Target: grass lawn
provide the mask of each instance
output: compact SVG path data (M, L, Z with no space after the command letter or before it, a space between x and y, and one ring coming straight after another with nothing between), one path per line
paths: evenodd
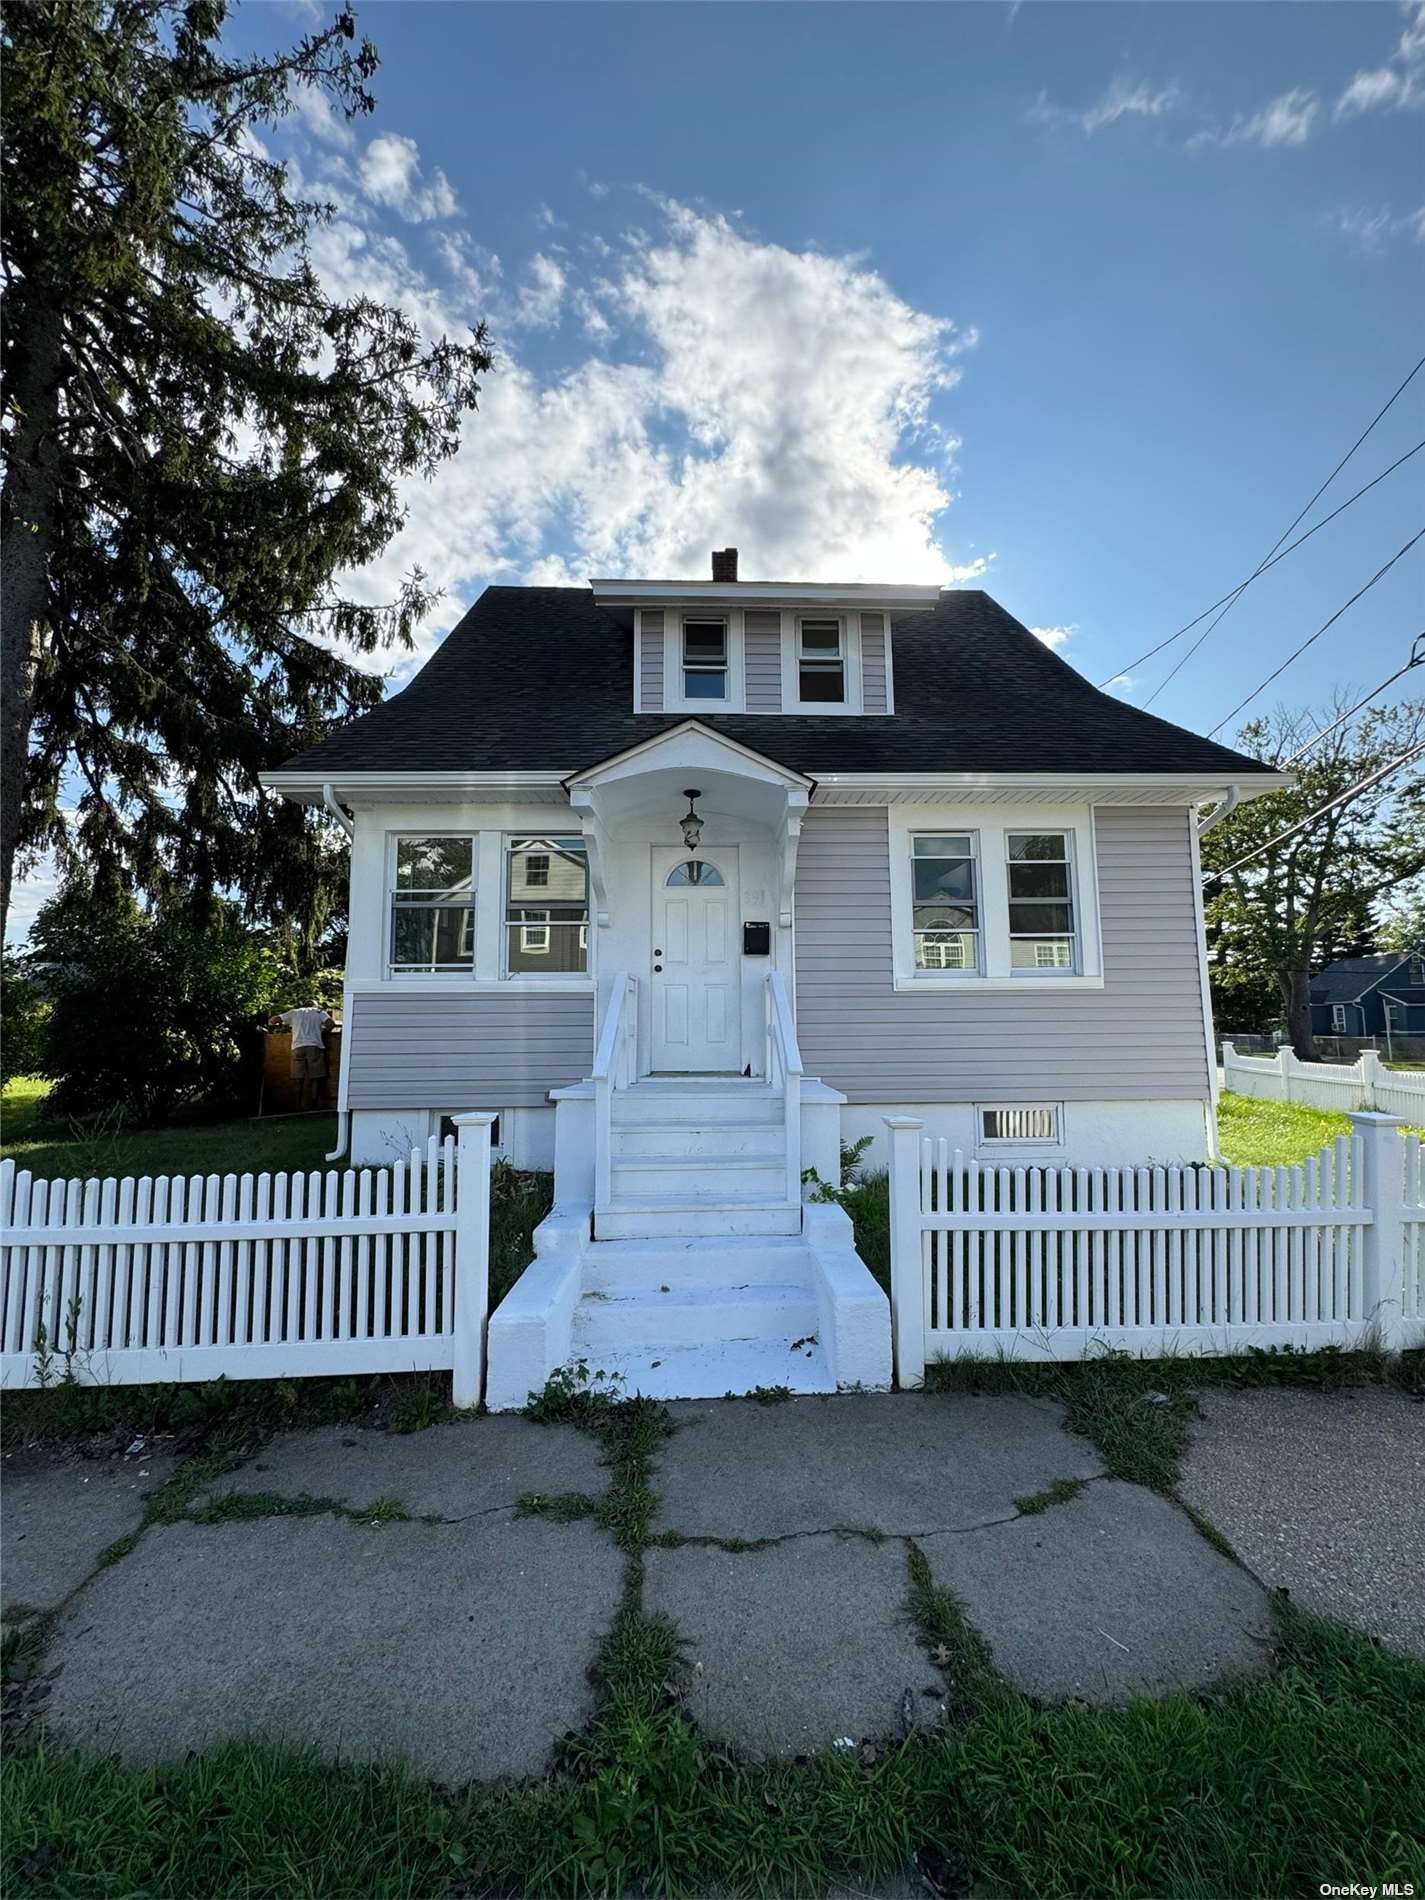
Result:
M1291 1165L1304 1160L1350 1129L1348 1117L1342 1113L1224 1093L1219 1101L1218 1114L1219 1139L1224 1161L1237 1166ZM1412 1132L1425 1138L1425 1129L1416 1128Z
M313 1170L330 1166L324 1158L336 1141L336 1114L319 1113L266 1120L194 1121L157 1129L127 1128L111 1117L64 1118L44 1114L50 1083L39 1078L15 1078L0 1097L0 1158L12 1158L38 1178Z

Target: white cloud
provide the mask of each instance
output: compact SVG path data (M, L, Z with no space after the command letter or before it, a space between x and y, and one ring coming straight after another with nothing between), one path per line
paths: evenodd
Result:
M1396 236L1407 234L1418 242L1425 242L1425 205L1412 212L1396 215L1388 205L1374 210L1367 207L1339 207L1327 215L1323 221L1327 228L1365 256L1379 256Z
M1404 8L1406 22L1396 47L1385 65L1356 73L1341 95L1335 108L1336 118L1349 118L1371 111L1392 111L1407 108L1425 108L1425 0L1413 0Z
M657 231L624 239L590 288L573 264L533 258L514 304L560 292L588 328L591 307L607 327L556 369L537 373L510 348L496 313L502 351L457 455L429 482L408 485L409 522L377 562L346 582L362 599L385 600L414 565L448 594L422 638L421 655L489 580L579 585L591 574L702 575L713 546L738 545L747 577L972 582L985 574L994 556L953 563L937 538L955 445L933 423L932 403L957 381L956 357L975 340L947 320L912 307L866 264L756 239L725 219L663 202ZM431 282L403 241L339 218L313 247L314 262L333 291L360 291L404 307L430 335L474 319L462 281ZM609 336L620 338L618 361L608 355Z
M1077 633L1078 628L1076 623L1050 626L1037 626L1029 628L1035 637L1052 649L1058 649Z
M1229 147L1247 143L1268 149L1283 146L1296 146L1307 142L1320 112L1320 102L1315 93L1304 89L1294 89L1278 96L1251 116L1237 115L1225 132L1203 129L1187 140L1187 150L1195 151L1210 145Z
M59 887L60 877L56 860L51 852L44 852L29 871L15 880L5 927L5 943L11 947L20 947L26 943L38 912Z
M1136 677L1128 673L1120 673L1113 676L1105 682L1103 690L1114 693L1122 697L1130 696L1137 684Z
M550 328L558 322L565 294L566 276L563 268L553 257L537 252L531 260L525 282L521 285L514 320L524 326L535 328Z
M363 189L374 202L394 209L407 222L420 222L452 215L458 210L455 194L442 170L436 169L428 186L420 184L422 169L417 141L400 134L382 134L370 141L360 161L359 174Z
M1181 101L1181 90L1175 81L1156 88L1144 82L1134 82L1116 77L1103 96L1086 110L1075 110L1053 104L1043 91L1026 116L1031 122L1057 126L1074 125L1088 137L1125 118L1157 119L1174 110Z
M355 134L350 123L334 110L323 93L314 86L298 84L289 88L294 120L319 144L344 149L350 149L355 143Z

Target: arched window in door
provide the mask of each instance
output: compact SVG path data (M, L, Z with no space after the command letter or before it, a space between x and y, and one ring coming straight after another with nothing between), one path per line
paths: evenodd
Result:
M715 865L694 860L690 860L677 864L668 875L664 883L669 887L686 886L714 887L723 885L725 881Z

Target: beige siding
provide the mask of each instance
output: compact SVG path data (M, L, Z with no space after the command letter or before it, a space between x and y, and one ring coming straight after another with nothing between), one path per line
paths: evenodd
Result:
M664 617L663 613L644 610L641 615L640 662L641 711L650 712L662 711L664 706Z
M544 996L526 993L472 994L445 987L419 992L392 988L390 992L355 994L344 1038L350 1108L532 1107L545 1104L548 1090L587 1076L593 1056L593 996Z
M782 672L781 649L781 619L779 613L748 610L745 619L744 643L746 686L746 710L750 713L772 713L781 711Z
M1097 815L1097 847L1105 984L1101 991L1040 993L993 991L915 995L893 991L887 819L884 808L811 808L799 850L796 890L797 1019L806 1069L858 1102L901 1101L1199 1099L1209 1094L1187 811L1181 808L1101 808Z
M861 613L861 654L864 712L869 713L885 713L888 707L886 634L884 616L879 613Z

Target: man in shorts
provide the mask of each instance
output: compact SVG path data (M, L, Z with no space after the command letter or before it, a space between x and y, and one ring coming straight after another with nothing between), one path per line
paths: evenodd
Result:
M287 1027L291 1034L290 1075L298 1084L298 1106L303 1109L318 1106L328 1069L323 1033L332 1020L329 1012L315 1005L291 1008L271 1018L271 1028Z

